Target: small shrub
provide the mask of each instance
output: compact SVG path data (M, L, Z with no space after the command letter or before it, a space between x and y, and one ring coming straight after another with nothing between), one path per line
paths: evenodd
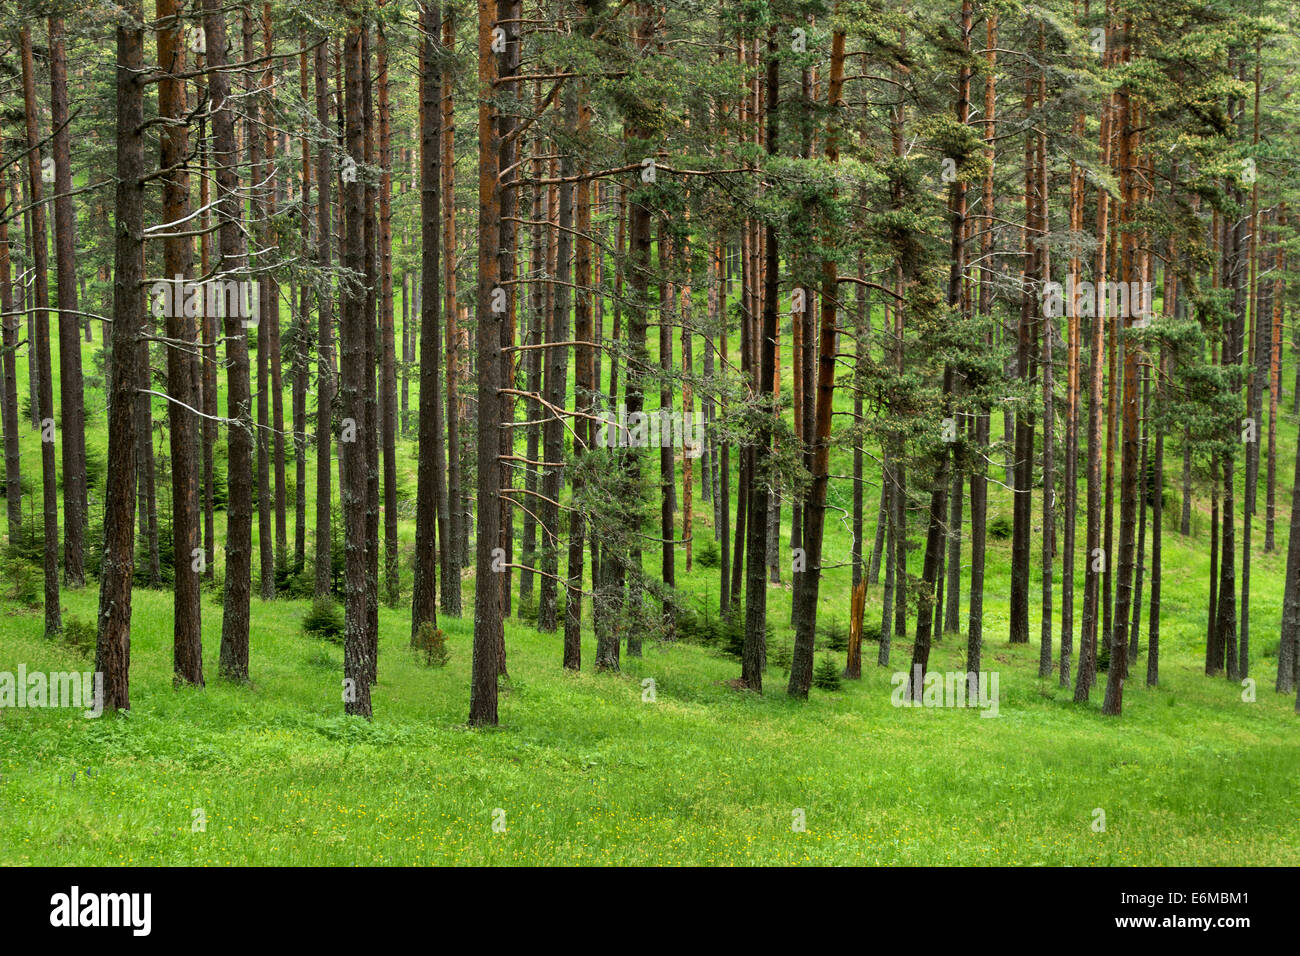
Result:
M717 543L712 540L706 540L705 545L693 554L694 562L705 568L714 569L718 568L720 564L720 551Z
M821 640L817 642L818 647L834 651L843 651L847 649L849 641L849 628L844 622L836 620L829 622L823 627L819 629Z
M673 621L673 629L676 638L687 642L699 643L700 617L695 611L688 609L681 609L676 612Z
M516 607L516 612L520 621L536 628L538 617L538 609L536 600L530 595L517 600Z
M823 657L816 666L813 677L813 685L825 691L837 691L841 689L841 682L840 667L833 658Z
M793 653L792 643L781 641L775 643L771 648L768 660L775 667L788 674L792 665Z
M92 621L87 621L74 617L70 617L63 622L62 639L64 643L86 657L95 650L97 643L97 625Z
M1011 521L1004 516L999 516L988 523L986 531L988 537L998 540L1005 540L1011 537L1013 529Z
M879 643L881 636L881 627L879 622L873 621L864 621L863 625L862 638L863 642L874 642Z
M309 636L340 645L344 643L345 624L343 615L338 606L332 599L323 597L314 600L311 608L303 620L303 630Z
M709 645L719 643L723 630L723 621L710 610L709 606L705 605L700 612L687 611L683 613L683 620L689 616L689 635L682 627L681 621L678 626L684 640L703 645Z
M0 572L8 586L4 592L5 597L21 606L31 609L40 608L43 604L43 577L38 573L39 569L27 560L11 556L0 563Z
M729 613L722 624L721 642L724 652L738 659L742 657L744 640L744 619L741 611L737 609Z
M445 634L432 623L426 621L419 626L415 635L414 648L422 656L425 666L442 668L448 663L450 656L447 646Z

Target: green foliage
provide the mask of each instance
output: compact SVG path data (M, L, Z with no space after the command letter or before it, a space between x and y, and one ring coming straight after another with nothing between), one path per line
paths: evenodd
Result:
M1007 517L999 515L988 522L986 532L988 537L995 540L1005 540L1011 537L1013 530L1012 522Z
M738 608L733 608L726 616L722 623L721 632L721 643L723 651L739 660L742 656L744 639L744 618L743 611Z
M335 644L342 645L344 641L345 627L344 615L338 605L329 597L322 597L314 600L308 613L304 616L302 624L303 631L309 636Z
M813 678L813 685L823 690L832 692L841 690L842 684L840 665L830 656L824 656L819 661L814 671Z
M839 619L832 619L817 629L821 640L817 643L820 648L832 651L843 651L847 649L850 635L847 623Z
M447 646L446 637L443 631L430 622L424 622L418 627L414 640L414 647L425 666L440 668L445 667L450 659L450 653Z
M84 656L88 656L94 652L96 648L98 635L97 623L74 616L71 616L63 620L63 630L60 639L68 646Z
M42 568L21 557L10 553L0 564L0 571L5 581L3 593L6 599L28 609L42 608L44 596Z
M793 645L792 641L781 640L769 645L769 651L768 660L769 664L777 668L788 675L792 665L793 655Z
M694 553L694 562L704 568L715 569L720 566L720 551L717 543L710 538L705 540L705 544Z
M879 621L868 620L864 620L862 638L863 642L872 642L879 643L881 636L881 626Z
M276 573L276 596L283 599L310 599L314 594L314 567L311 561L305 561L302 568L296 569L290 562L277 562Z

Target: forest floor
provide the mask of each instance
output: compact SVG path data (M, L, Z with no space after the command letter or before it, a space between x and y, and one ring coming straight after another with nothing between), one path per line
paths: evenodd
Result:
M216 679L221 614L205 597L205 690L172 690L170 593L136 590L132 637L132 711L89 720L77 709L0 709L0 863L49 865L810 864L1300 865L1297 724L1290 699L1274 694L1268 660L1257 662L1258 700L1245 702L1241 686L1203 676L1193 614L1180 624L1176 586L1172 584L1159 690L1144 687L1145 657L1138 659L1119 720L1100 716L1100 686L1087 706L1036 673L1038 647L986 638L984 668L1000 672L998 717L974 709L894 707L890 674L907 666L911 646L895 641L891 669L875 666L876 644L864 645L864 677L833 693L814 688L807 704L787 699L781 669L770 666L765 697L730 689L739 665L718 650L684 643L650 644L617 675L562 671L561 638L511 624L506 631L511 679L503 684L499 730L466 730L472 621L443 619L452 657L445 669L428 669L408 651L409 612L381 609L381 657L373 723L341 715L342 649L301 634L307 602L253 603L252 684L235 686ZM40 637L40 613L8 606L0 614L0 670L89 670L93 660ZM960 670L965 640L949 634L935 650L932 668ZM64 593L69 615L94 620L96 588ZM644 701L644 679L654 678L654 701ZM595 649L585 634L583 658L588 667ZM995 574L989 596L1006 594Z

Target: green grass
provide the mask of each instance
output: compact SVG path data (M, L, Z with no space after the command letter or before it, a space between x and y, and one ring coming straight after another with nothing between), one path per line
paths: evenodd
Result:
M409 653L407 614L381 609L381 657L373 723L341 715L341 650L300 634L306 602L255 603L251 685L230 685L215 678L221 616L205 603L205 691L171 688L170 594L137 590L132 639L132 712L91 720L72 710L0 710L0 864L806 864L1300 864L1294 783L1300 764L1292 706L1262 680L1257 703L1242 702L1240 687L1202 675L1189 640L1171 636L1158 691L1129 681L1122 720L1100 717L1097 701L1083 708L1035 674L1036 648L986 641L985 668L1001 672L1000 718L981 718L976 710L894 708L888 671L874 666L875 645L867 646L864 679L798 704L783 695L784 674L772 669L766 697L730 689L739 665L711 649L682 644L649 646L618 675L563 672L560 639L512 626L506 631L511 680L503 684L499 730L466 730L471 632L470 620L443 621L453 656L445 669L426 669ZM39 636L40 612L10 612L0 619L0 669L87 669L89 662ZM963 641L949 635L936 651L935 667L957 670ZM90 589L66 594L69 614L90 616L97 594ZM656 702L642 702L642 679L656 680ZM905 668L909 646L895 643L894 669ZM1093 832L1094 807L1106 811L1106 832ZM796 808L806 815L806 833L791 829ZM191 832L196 808L205 813L206 831ZM503 833L492 829L496 809L505 810Z

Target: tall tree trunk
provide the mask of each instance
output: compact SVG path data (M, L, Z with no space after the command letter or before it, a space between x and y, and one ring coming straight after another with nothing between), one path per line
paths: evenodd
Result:
M346 713L371 717L370 689L372 668L368 630L368 558L367 554L368 448L366 409L367 372L364 361L341 361L341 410L344 417L340 448L343 470L341 495L345 550L345 605L344 700ZM343 53L345 80L344 118L345 122L344 162L364 160L363 74L365 22L355 19L347 28ZM341 258L344 268L355 276L365 272L364 186L358 179L345 176L341 197L345 218ZM349 281L343 285L341 296L340 350L344 355L365 357L367 331L366 292L356 281Z
M501 572L497 570L493 549L498 549L501 527L500 496L502 463L500 434L504 359L499 347L506 313L493 309L498 290L501 205L499 138L493 104L488 94L495 88L498 71L497 57L493 52L493 34L497 20L498 0L478 0L478 78L480 91L478 112L479 232L476 300L478 317L477 345L478 361L478 467L476 569L474 640L469 724L494 726L498 723L497 698L499 632L503 631Z
M306 460L306 398L309 381L308 360L311 352L308 319L310 301L309 282L303 281L300 287L298 317L294 333L293 424L295 455L295 525L294 572L301 573L305 563L306 537L306 497L307 483ZM311 155L310 142L305 129L300 141L302 159L301 166L300 193L301 216L300 229L301 246L304 256L311 247L310 223L311 217ZM307 42L305 33L298 38L302 49L299 58L299 95L304 104L309 103Z
M787 694L806 700L812 679L817 603L819 597L826 497L829 474L830 435L833 412L838 292L838 268L833 257L822 261L821 307L817 370L815 414L812 437L813 460L812 478L803 507L803 540L806 564L797 593L799 605L795 615L796 632ZM838 116L843 107L843 75L845 51L845 32L839 28L833 32L827 103L833 117L824 148L828 163L837 164L839 159ZM776 104L776 66L769 62L769 109ZM769 155L775 153L775 120L769 112ZM775 234L769 236L769 253L774 256ZM768 279L774 283L775 263ZM806 339L803 346L810 349L813 343ZM860 648L857 669L860 675ZM775 285L769 290L775 298ZM769 57L774 51L769 43Z
M280 297L278 281L269 275L266 281L269 308L261 315L267 325L270 369L272 472L274 496L275 542L274 555L276 568L287 565L286 486L285 466L283 388L280 317ZM274 49L270 1L266 0L262 8L263 51L269 62L261 77L264 98L262 107L266 131L266 156L271 162L279 150L271 103L274 81L272 60ZM276 231L272 223L276 214L277 193L286 186L285 180L277 175L276 184L266 189L267 245L274 241Z
M167 349L171 470L173 552L174 556L174 679L176 683L203 686L200 575L210 557L199 548L197 467L193 412L192 371L187 346L197 340L195 325L186 314L183 281L173 285L165 321L167 337L172 340ZM156 0L158 62L164 76L159 85L159 115L174 121L161 129L161 170L175 170L163 180L163 218L175 231L184 231L182 223L189 214L189 178L182 165L189 151L187 126L181 121L187 112L184 80L178 77L186 68L177 0ZM192 240L183 236L170 236L164 240L164 274L170 280L190 275L192 260ZM80 345L75 322L71 338Z
M41 177L40 138L37 126L38 109L35 91L35 75L30 29L22 28L20 35L23 85L28 155L28 198L31 204L32 233L30 244L35 274L35 309L28 333L35 335L35 354L38 382L34 395L41 435L44 539L44 624L46 636L55 636L62 630L59 574L57 469L54 442L55 425L49 333L48 249ZM119 47L124 39L119 34Z
M73 206L66 57L63 19L51 16L49 20L52 142L55 171L54 231L59 309L60 403L60 432L63 467L64 531L64 580L70 587L79 588L85 584L84 561L87 496L80 325L78 318L75 243L76 216Z
M394 321L391 206L392 202L392 175L387 36L381 21L378 32L376 62L378 97L378 142L381 177L379 191L379 252L380 290L379 297L381 368L379 399L383 477L384 541L384 565L386 600L389 606L396 606L400 596L396 443L397 435L396 355ZM440 456L434 473L440 484L444 468ZM441 422L435 414L435 434L441 435ZM440 489L435 488L433 494L436 503L443 499ZM433 412L440 410L435 398Z
M332 283L329 276L332 265L332 206L331 193L334 176L331 144L334 130L328 87L330 73L327 61L328 43L323 40L317 45L314 56L315 88L317 119L322 135L316 158L316 177L318 185L316 259L322 277L317 298L318 348L316 451L317 457L315 535L315 596L329 596L333 587L333 541L331 524L332 440L333 419L332 410L335 392L334 342L334 317Z
M442 467L441 457L436 455L438 422L433 414L438 405L439 312L442 304L440 296L441 156L439 133L442 116L440 101L442 76L436 68L435 40L441 35L441 3L436 1L421 4L421 76L420 151L421 226L422 248L421 256L419 422L419 458L417 479L415 568L413 582L411 639L414 645L421 624L437 622L434 537L436 533L436 471ZM453 445L451 459L457 458ZM448 554L456 549L446 546Z
M117 112L116 145L114 314L123 320L111 324L112 367L108 400L109 446L104 520L105 534L101 571L97 647L94 671L103 674L103 710L129 709L130 638L134 563L135 430L135 364L137 353L138 319L147 311L143 285L144 181L144 103L143 16L139 0L128 0L117 26L116 95Z
M1122 321L1123 368L1120 525L1117 594L1110 645L1110 658L1102 714L1116 716L1121 715L1124 680L1128 677L1126 630L1131 609L1138 482L1138 440L1137 342L1132 335L1133 320L1131 308L1128 315L1115 317ZM1138 187L1134 170L1135 110L1127 87L1122 85L1118 92L1121 250L1121 282L1130 284L1135 273L1136 235L1129 227L1133 222ZM1131 22L1125 20L1121 58L1125 64L1130 60Z
M18 429L18 401L16 359L21 320L16 313L12 287L11 258L7 217L0 217L0 311L4 316L2 323L3 337L3 386L4 390L3 415L5 470L5 487L8 539L11 543L19 539L22 525L22 491L21 458ZM0 206L5 204L7 187L2 152L0 148ZM12 194L15 208L18 204L16 188Z
M543 420L543 447L540 480L542 500L537 504L541 537L539 597L537 623L539 630L549 634L557 629L557 592L560 515L559 501L563 484L566 424L562 416L568 388L568 346L561 345L570 339L570 291L571 287L574 211L574 188L571 182L560 182L558 186L558 231L556 235L556 265L552 312L549 318L550 346L544 350L545 404L537 409ZM571 87L564 97L564 127L572 131L577 123L577 99ZM573 174L572 157L566 152L559 161L559 179L570 180Z
M1154 484L1155 490L1152 505L1152 535L1150 604L1148 616L1147 685L1153 687L1158 686L1159 670L1159 634L1162 576L1164 441L1164 429L1157 426L1154 456ZM1164 388L1168 367L1168 356L1162 348L1156 391L1157 421L1162 417Z
M219 672L223 678L245 682L249 676L249 637L251 588L252 484L252 426L247 334L237 310L227 310L224 325L227 364L228 480L225 582ZM247 265L239 195L238 156L227 66L228 46L224 9L219 0L203 0L206 56L211 73L209 84L213 135L212 160L217 186L218 256L214 275L231 282L227 277L246 275Z
M459 617L462 611L461 568L466 563L468 532L468 498L463 494L461 481L462 443L459 430L461 413L458 394L460 336L457 319L455 256L456 244L454 186L454 102L453 75L449 62L442 70L440 78L441 101L440 146L442 151L439 169L443 190L440 209L444 230L442 248L445 284L446 348L446 395L448 531L449 540L442 566L442 588L441 609L448 615ZM442 45L449 50L454 46L455 26L455 10L449 8L442 23ZM427 294L438 294L435 284L421 289L421 304Z
M275 595L275 555L273 533L273 502L271 484L270 438L270 368L269 319L271 295L269 275L263 274L256 281L259 304L257 325L256 474L259 562L259 589L262 600L272 600ZM250 216L254 222L257 245L264 249L269 248L270 232L268 192L264 185L267 175L264 151L265 139L258 124L266 122L259 95L251 95L260 88L260 81L251 74L246 74L246 90L249 94L249 112L245 121L244 138L250 174L249 198ZM259 57L252 8L246 4L241 8L242 20L243 56L246 62L254 62ZM250 269L263 270L265 263L250 256ZM251 335L253 327L246 325Z
M575 420L574 463L572 484L574 507L569 517L569 549L568 553L563 664L566 669L579 670L581 661L581 614L585 521L581 498L583 478L580 458L595 437L593 422L584 416L593 414L592 398L597 388L594 361L595 349L589 346L574 345L575 380L575 406L579 414ZM575 340L580 343L593 341L591 285L591 201L590 180L582 178L576 188L576 246L574 276L575 298ZM585 100L585 86L576 93L578 138L580 142L588 134L592 110ZM587 10L585 1L580 8L585 21Z
M765 227L762 323L759 343L758 414L757 436L751 451L753 463L750 492L747 555L745 634L742 655L742 682L751 690L762 693L762 675L766 662L766 561L769 493L774 476L773 421L778 298L779 294L779 253L777 224L770 218ZM766 56L766 124L765 147L769 160L777 155L779 126L778 119L780 64L777 55L776 28L769 28Z

